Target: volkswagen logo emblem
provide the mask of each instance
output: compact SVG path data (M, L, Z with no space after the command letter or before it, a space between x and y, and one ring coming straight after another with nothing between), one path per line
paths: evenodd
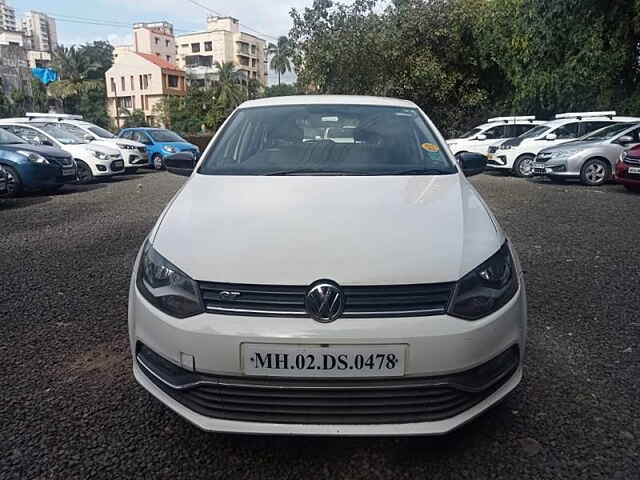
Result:
M308 291L305 300L305 305L307 313L318 322L327 323L334 321L342 314L344 307L344 295L341 289L335 284L323 281L312 286Z

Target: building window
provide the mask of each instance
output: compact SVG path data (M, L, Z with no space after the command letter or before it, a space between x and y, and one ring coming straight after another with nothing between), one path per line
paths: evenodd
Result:
M116 83L114 78L112 76L110 79L111 89L112 93L115 93L116 91Z
M123 75L121 78L121 90L124 91L126 90L125 85L125 78Z
M149 74L143 76L143 83L145 91L147 88L148 90L149 84L151 81L151 74Z
M256 55L256 47L255 45L251 45L251 53L252 55Z
M212 51L212 42L210 41L205 41L204 44L204 50L207 51Z
M130 76L130 85L132 92L135 88L134 79L134 76Z
M139 75L139 86L140 90L143 90L143 75Z
M183 48L188 48L189 46L189 44L181 44L180 47Z
M257 60L256 59L252 59L252 68L256 68L257 64Z
M166 58L167 62L171 63L171 56L167 55Z
M200 52L200 44L198 43L192 43L191 46L192 53L196 53Z
M155 43L156 45L159 44L160 40L158 37L155 37Z
M165 46L168 48L170 44L170 41L169 40L165 40Z
M172 75L168 75L167 78L167 83L169 88L178 88L178 76Z
M240 64L244 66L249 66L249 59L242 57L240 59Z

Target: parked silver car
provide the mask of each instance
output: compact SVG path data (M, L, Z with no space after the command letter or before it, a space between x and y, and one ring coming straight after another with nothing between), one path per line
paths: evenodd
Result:
M619 123L600 129L574 141L541 150L535 158L533 166L533 174L539 176L547 176L553 180L561 181L568 178L578 178L583 184L592 186L601 185L610 179L615 165L623 151L640 143L640 123Z

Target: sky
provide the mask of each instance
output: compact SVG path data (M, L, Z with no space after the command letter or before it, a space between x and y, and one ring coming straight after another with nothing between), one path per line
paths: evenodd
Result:
M206 15L216 13L225 16L229 15L239 19L243 31L262 37L268 42L274 42L279 35L287 35L291 25L289 11L293 8L302 9L313 4L313 0L236 0L232 2L224 0L59 0L8 0L7 3L16 9L17 18L21 18L27 10L38 10L56 18L58 42L67 46L100 40L106 40L114 45L131 44L131 25L136 22L155 21L166 20L173 23L176 34L206 30ZM283 82L294 82L296 77L292 74L288 74L283 77ZM270 71L269 80L270 84L277 83L277 74ZM212 12L196 4L196 3L209 8Z

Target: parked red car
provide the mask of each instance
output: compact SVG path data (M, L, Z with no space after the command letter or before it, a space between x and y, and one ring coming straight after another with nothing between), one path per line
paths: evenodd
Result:
M620 161L616 165L614 173L614 178L616 182L622 184L629 190L640 193L640 145L638 145L623 153Z

